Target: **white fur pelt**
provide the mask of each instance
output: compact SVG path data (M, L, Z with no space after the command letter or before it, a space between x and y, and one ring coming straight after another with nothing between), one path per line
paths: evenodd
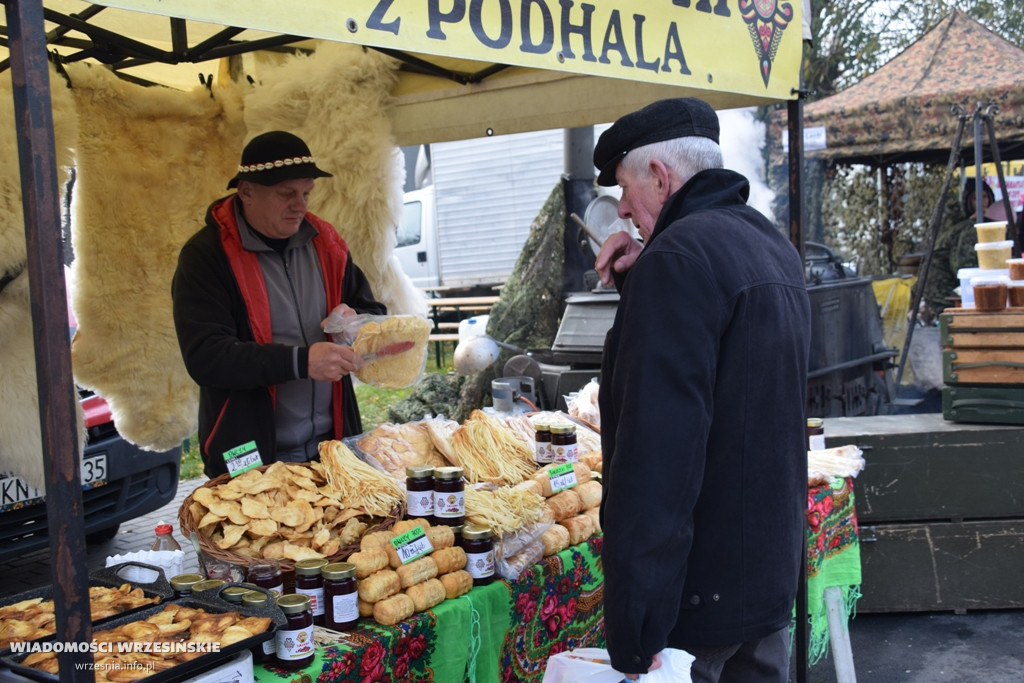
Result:
M4 408L0 413L0 471L17 474L41 490L44 486L44 469L32 319L31 315L25 225L23 215L20 172L10 76L9 70L0 79L0 196L0 275L20 273L0 294L0 350L3 356L0 365L0 403ZM76 125L73 102L63 80L51 71L51 96L54 120L54 137L58 166L62 172L59 180L63 186L71 160L70 147L75 143ZM82 423L81 410L76 401L79 455L84 447L86 436ZM74 384L68 377L68 398L76 396Z
M395 60L356 45L322 42L312 56L300 55L288 58L279 65L260 69L259 85L245 96L245 117L248 139L269 130L282 129L295 133L307 142L319 166L334 176L318 179L311 201L311 211L333 224L348 244L357 265L365 272L377 298L386 304L390 313L427 315L425 301L393 257L395 227L401 215L404 172L401 156L392 136L387 107L389 93L397 79Z
M176 446L196 431L198 389L184 368L174 330L170 289L180 247L201 225L208 203L228 193L225 182L234 174L244 134L238 86L184 92L158 87L146 88L121 81L107 70L80 63L67 65L79 116L78 174L74 195L73 241L76 257L72 272L78 330L72 349L76 380L106 397L121 435L144 449L162 451Z

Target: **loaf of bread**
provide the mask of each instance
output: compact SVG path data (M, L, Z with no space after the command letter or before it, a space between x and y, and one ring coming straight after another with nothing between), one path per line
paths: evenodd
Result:
M581 510L585 510L599 505L601 501L602 491L602 486L598 481L591 480L577 486L573 489L581 499Z
M393 525L392 530L395 537L418 526L422 528L426 531L431 527L430 523L425 519L421 518L415 518L411 519L399 520Z
M355 575L357 579L362 579L382 569L388 567L388 555L383 547L376 547L365 550L358 551L349 556L347 561L355 565Z
M429 556L436 565L438 575L446 574L464 568L467 560L464 549L453 545L452 547L436 550Z
M461 569L441 575L439 579L444 587L446 594L446 599L452 599L460 596L470 591L473 586L473 580L471 575L466 571Z
M406 594L414 600L414 611L419 612L429 609L443 601L446 596L446 590L442 582L435 578L431 578L423 582L411 586L406 589Z
M367 602L361 599L357 599L357 604L360 617L372 617L374 613L374 603Z
M415 602L410 596L404 593L398 593L374 604L373 613L374 619L379 623L386 625L393 625L407 618L413 614L415 610Z
M401 583L398 575L393 569L383 569L357 582L358 597L370 603L375 603L397 593L401 590Z
M544 556L552 555L563 550L569 546L569 532L565 527L559 524L554 524L542 533L541 540L544 550Z
M520 483L515 485L513 488L518 489L524 489L532 492L540 496L544 497L544 488L539 481L531 478L532 479L527 479Z
M585 464L594 472L602 472L603 457L601 451L592 451L579 456L579 461Z
M402 590L414 585L435 577L439 571L433 559L429 556L425 556L397 568L396 572L399 577Z
M551 484L550 469L558 464L553 465L546 465L537 471L531 478L534 481L541 487L541 492L545 497L549 497L553 495ZM576 462L572 464L577 483L580 484L590 481L592 477L591 469L584 463L580 462Z
M394 536L394 532L390 530L384 530L369 533L363 536L360 540L360 550L367 550L371 548L389 546L391 541Z
M593 507L586 510L582 513L591 518L594 526L594 533L598 533L602 531L600 520L600 507Z
M436 525L427 528L427 536L434 550L438 550L454 546L455 540L454 533L451 527L446 525Z
M559 523L568 530L569 540L569 545L575 545L582 542L590 537L594 531L594 526L593 521L587 514L581 514L564 520Z
M558 522L564 519L577 515L582 509L581 499L574 489L568 489L553 495L546 500L546 504L550 511L554 521Z

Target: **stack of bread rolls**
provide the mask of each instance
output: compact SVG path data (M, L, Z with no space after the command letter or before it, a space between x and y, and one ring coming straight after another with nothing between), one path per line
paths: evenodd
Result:
M391 626L409 617L414 613L428 610L446 599L452 599L469 591L473 585L472 576L465 570L466 554L462 548L455 546L455 536L450 526L430 525L424 518L398 521L390 530L374 532L363 537L360 543L360 550L352 554L347 560L355 565L360 616L373 618L379 623ZM391 542L394 538L417 526L422 527L434 551L403 565Z
M542 466L531 478L516 486L533 491L544 497L550 521L554 522L541 536L545 556L552 555L572 545L580 543L600 531L599 512L602 491L600 482L593 480L591 468L584 462L574 462L573 467L577 485L557 492L553 492L549 470L558 464Z

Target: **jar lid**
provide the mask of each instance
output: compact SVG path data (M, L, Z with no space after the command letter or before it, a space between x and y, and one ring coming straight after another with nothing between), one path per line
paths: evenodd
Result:
M535 430L538 432L545 432L550 431L551 425L547 422L540 422L540 421L535 424Z
M192 586L192 591L202 591L220 587L226 584L226 581L219 579L207 579L197 583Z
M823 426L823 418L811 417L813 418L807 418L806 426L810 428L817 428Z
M242 595L242 603L248 606L259 607L267 604L268 597L265 593L258 591L251 590Z
M491 538L492 534L491 528L483 525L468 524L463 527L461 534L463 539L470 540L482 540Z
M463 475L463 470L461 467L449 466L443 467L434 467L434 477L438 479L460 479Z
M978 243L974 246L977 251L1003 249L1011 249L1014 244L1012 240L1005 240L1007 241L1002 241L983 243Z
M309 597L303 594L288 594L280 596L276 600L277 604L285 614L298 614L310 609L311 605Z
M327 564L327 560L322 558L313 558L298 561L295 566L295 575L310 576L320 575L321 571Z
M269 559L263 559L249 564L248 571L249 579L253 576L264 576L273 575L280 572L280 565L277 560Z
M564 423L560 423L551 425L550 430L552 434L574 434L576 430L575 424L562 422Z
M243 596L252 590L243 586L228 586L220 592L220 596L229 602L238 604L242 602Z
M425 478L433 476L434 467L429 465L418 465L414 466L406 466L406 473L407 477L416 478Z
M169 581L173 589L177 591L182 589L187 590L191 590L197 582L198 583L206 579L203 575L196 573L189 573L173 576Z
M347 562L339 562L329 564L322 569L322 574L325 579L332 580L341 580L354 577L355 573L355 564Z

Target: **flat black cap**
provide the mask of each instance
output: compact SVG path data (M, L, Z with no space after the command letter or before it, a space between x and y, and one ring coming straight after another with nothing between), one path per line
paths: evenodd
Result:
M705 102L696 98L671 98L657 101L639 110L621 117L601 135L594 150L593 159L595 167L599 169L598 184L605 186L616 185L615 175L618 164L629 151L656 142L683 137L697 136L709 138L719 143L719 122L716 112Z

